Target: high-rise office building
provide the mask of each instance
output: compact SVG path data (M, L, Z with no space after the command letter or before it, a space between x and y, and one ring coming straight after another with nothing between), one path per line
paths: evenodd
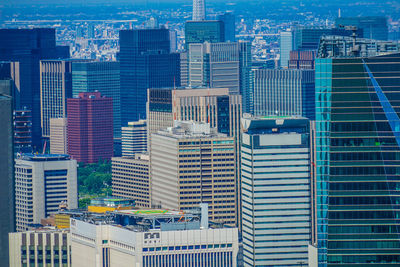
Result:
M240 94L242 95L243 107L243 112L249 113L251 112L250 107L252 106L253 100L251 86L252 88L251 72L252 66L252 62L251 43L247 42L239 41L239 61L240 83Z
M41 229L39 230L34 230L23 232L9 233L10 249L9 253L10 257L10 266L16 267L31 266L42 266L55 267L60 266L71 267L71 253L70 234L68 230Z
M14 122L14 151L18 153L32 153L32 120L31 111L26 109L22 110L14 110L13 114Z
M311 242L311 188L310 135L309 120L299 117L250 117L242 119L243 131L241 152L242 176L242 221L244 266L308 266L308 246Z
M318 211L318 232L319 266L396 266L400 264L399 238L399 215L400 193L398 182L400 151L399 112L397 108L400 103L400 43L327 36L322 38L316 62L316 151Z
M232 225L237 225L237 203L236 168L235 139L219 133L210 128L209 124L205 123L175 121L175 127L160 131L152 134L150 158L151 196L152 205L167 209L189 209L201 203L208 203L209 209L209 218L213 221Z
M112 157L112 192L113 196L125 198L134 199L136 207L147 208L151 208L151 189L149 169L150 167L150 159L148 154L136 154L132 157Z
M0 265L4 266L8 266L8 233L15 231L15 211L14 178L14 162L13 139L13 116L12 118L13 102L12 97L4 94L0 94L0 119L2 126L0 129L0 143L2 144L0 147L0 183L1 181L0 193Z
M78 98L69 98L67 101L68 114L67 123L67 132L68 154L70 155L79 162L90 163L94 163L100 160L110 160L113 155L113 125L112 102L111 98L104 97L98 92L92 92L90 93L80 93Z
M122 157L133 157L137 153L145 153L147 150L147 125L146 120L142 120L135 122L129 122L127 127L122 127Z
M84 92L99 92L104 96L112 98L113 104L113 108L114 138L121 138L121 110L120 75L120 67L119 62L106 61L100 62L91 61L87 62L72 62L72 93L73 97L78 97L79 93Z
M159 89L149 89L148 97L147 112L148 116L147 123L147 127L148 135L169 127L173 127L175 120L193 121L209 123L211 128L217 128L218 132L235 137L237 145L240 143L240 119L242 115L242 100L240 95L230 93L227 88L211 88L207 89L203 88L194 89L186 88L181 88L177 89L171 88L161 88Z
M211 20L206 21L187 21L185 24L185 47L188 51L190 44L195 43L205 43L203 42L216 43L225 42L225 29L223 21Z
M290 69L315 69L315 65L316 51L314 50L295 50L290 52L289 66L287 67Z
M240 48L239 43L234 42L232 43L212 43L206 42L204 43L189 44L189 86L194 87L198 87L200 86L214 88L229 88L230 92L240 94L240 66L239 61Z
M254 76L253 96L254 114L259 116L264 115L275 116L288 116L297 115L306 117L312 120L315 118L315 76L313 70L283 69L258 69L253 70Z
M15 163L16 227L17 231L25 231L30 224L39 224L42 219L59 210L60 203L67 204L69 209L76 209L78 205L77 178L77 161L70 159L68 155L51 155L42 154L38 155L28 154L22 154L16 158Z
M48 138L50 137L50 118L63 118L67 116L67 98L72 98L72 74L71 61L61 60L42 60L40 63L40 88L41 120L42 136Z
M203 21L206 19L206 15L205 0L193 0L193 9L192 20L195 21Z
M308 51L312 50L313 51L317 51L319 43L321 37L329 35L344 36L352 36L353 32L358 38L363 38L363 29L354 29L343 27L332 28L310 27L300 26L293 28L293 50Z
M354 26L362 30L364 38L380 40L388 40L388 27L387 18L383 16L382 17L374 16L368 17L344 17L336 18L335 23L336 27L343 26Z
M175 30L171 30L171 29L169 30L170 34L170 52L173 53L177 52L178 47L177 46L177 31Z
M130 121L135 121L146 118L146 110L147 88L156 88L180 86L180 55L177 53L170 53L170 37L169 30L164 28L158 29L146 29L124 30L120 30L120 50L119 57L120 61L121 83L121 122L123 127Z
M67 118L51 118L50 121L50 153L53 154L68 154L67 131Z
M288 64L290 53L294 48L293 32L289 29L280 33L280 66L283 68L288 68Z
M19 87L17 87L18 94L14 95L15 99L15 109L21 109L24 107L32 111L32 131L33 143L36 147L41 144L40 93L40 60L46 59L69 58L69 47L61 46L56 46L55 29L45 28L35 29L0 29L0 49L3 53L0 53L0 60L13 61L19 61L19 67L17 75L20 78Z
M235 33L236 29L235 22L235 15L231 12L225 12L225 13L218 16L218 20L223 22L224 23L225 37L225 41L230 42L235 42Z
M219 133L223 133L235 138L236 148L236 162L240 162L240 136L241 130L240 119L242 116L242 99L241 95L229 93L228 88L211 88L207 89L203 88L194 89L184 88L173 90L173 88L165 88L161 89L149 89L147 111L148 117L147 121L148 137L148 145L150 145L150 135L158 131L169 127L173 127L174 120L182 120L209 123L212 128L216 128ZM237 194L238 214L240 217L240 194ZM240 176L236 175L238 192L240 192ZM236 173L240 173L238 163Z
M169 210L126 210L112 212L112 217L108 215L89 215L71 219L71 244L72 266L77 267L95 267L103 262L102 266L141 266L145 267L162 266L179 267L184 265L191 266L237 267L236 261L239 249L237 228L209 228L206 205L202 204L201 211L197 206L190 210L177 211Z

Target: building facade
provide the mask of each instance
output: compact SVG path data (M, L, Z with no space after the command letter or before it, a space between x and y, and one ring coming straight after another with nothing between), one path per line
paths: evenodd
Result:
M224 23L225 33L225 41L230 42L235 42L236 39L235 36L236 29L235 24L235 15L231 12L225 12L225 13L218 16L218 20L223 22Z
M189 209L201 203L209 203L209 220L228 224L233 226L237 224L237 194L235 139L231 137L211 131L208 123L176 122L174 128L152 134L150 159L151 163L150 171L151 181L151 200L153 205L169 209Z
M48 138L50 137L50 118L63 118L67 116L67 98L72 98L72 74L71 61L59 60L44 60L40 62L40 90L41 118L42 136Z
M151 208L151 189L149 167L150 169L150 159L148 154L135 154L134 157L112 157L112 192L113 196L132 199L135 199L135 206L142 208Z
M368 17L344 17L336 18L335 23L336 27L339 27L339 25L346 26L355 26L363 31L363 35L362 37L370 39L381 40L388 40L388 27L387 18L383 16L381 17L375 16L375 17L372 16Z
M237 267L236 260L238 249L238 228L224 228L212 229L208 228L207 210L202 210L200 215L196 209L192 210L177 211L163 210L133 210L114 212L112 216L104 216L100 224L95 224L89 220L71 219L71 244L72 266L77 267L116 266L141 266L145 267L162 266L176 267L181 266L204 266L227 267ZM150 222L145 225L141 222Z
M195 43L205 43L203 42L216 43L225 42L225 29L223 21L210 20L205 21L186 21L185 26L185 47L187 51L190 44Z
M307 117L311 120L315 118L315 75L313 70L281 69L258 69L253 70L254 78L253 98L254 100L253 105L254 115L261 116L291 116L295 115Z
M282 31L280 34L280 66L283 68L288 68L288 64L290 53L294 48L293 36L293 32L289 29L290 30Z
M241 151L242 177L242 221L244 266L308 266L308 246L311 242L311 186L310 137L309 122L306 118L284 117L250 117L242 119L243 127L243 139Z
M66 203L70 209L76 209L78 205L77 178L77 162L71 159L66 155L43 155L23 154L16 158L15 163L16 219L16 227L17 231L25 231L29 224L39 224L41 219L48 217L51 214L58 211L60 203Z
M12 118L13 102L12 97L8 95L0 94L0 121L2 122L2 126L0 129L0 141L2 145L0 147L0 180L1 184L0 191L0 228L2 229L0 233L0 265L9 266L7 253L8 249L8 232L12 232L15 231L15 206L14 161L13 138L13 116Z
M98 92L93 92L91 93L80 93L78 98L71 98L67 100L69 114L67 120L67 132L68 154L70 155L79 162L90 163L94 163L100 160L110 160L113 155L113 123L112 102L111 98L104 97Z
M399 105L400 87L399 71L400 67L400 45L395 43L364 39L356 39L355 45L361 49L354 49L354 38L324 37L321 43L316 64L316 137L318 217L318 240L319 266L359 266L363 265L396 266L400 264L400 254L398 238L399 232L399 207L400 201L398 184L400 135L398 127L399 113L396 107ZM331 47L339 48L327 53Z
M50 121L50 153L53 154L68 154L67 129L67 118L51 118Z
M198 87L200 86L214 88L229 88L230 92L240 94L240 64L239 60L240 48L239 43L210 43L206 42L201 44L189 44L189 86L194 87Z
M121 119L121 125L126 126L129 121L136 121L146 118L146 110L147 88L156 88L180 86L180 53L170 53L170 37L169 30L164 28L159 29L146 29L124 30L120 30L120 50L119 57L120 61L121 83Z
M193 0L193 12L192 17L193 21L204 21L206 18L206 13L205 0Z
M90 61L92 62L72 62L72 93L73 97L78 97L80 92L99 92L104 96L112 98L113 104L113 108L114 138L121 138L121 110L120 75L120 66L119 62L104 61L100 62Z
M31 111L26 109L21 110L14 110L13 114L14 122L14 151L18 153L28 153L32 152L32 120Z
M69 231L49 230L43 229L43 230L9 233L10 251L9 249L10 266L17 267L21 267L25 266L27 267L44 266L53 267L60 266L71 267L71 244Z
M134 157L135 154L140 153L145 153L147 150L147 124L146 120L142 120L135 122L128 122L128 126L122 128L122 157Z
M56 46L56 38L55 29L45 28L37 28L33 29L0 29L0 39L3 40L0 45L1 54L0 55L0 61L8 61L19 62L19 68L15 69L17 72L14 77L20 77L16 90L19 93L14 95L16 104L14 109L22 109L25 107L32 111L32 130L33 144L36 146L41 145L41 124L40 91L40 60L47 59L70 58L69 47L65 46Z

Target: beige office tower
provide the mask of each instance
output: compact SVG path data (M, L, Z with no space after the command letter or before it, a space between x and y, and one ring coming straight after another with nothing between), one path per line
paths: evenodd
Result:
M159 89L148 89L147 115L148 137L148 146L151 144L150 140L151 134L163 129L173 126L174 119L179 120L190 120L200 122L209 123L211 128L216 128L219 133L223 133L235 138L236 148L236 166L237 188L239 193L241 184L240 179L240 148L241 128L240 119L242 116L242 95L230 93L228 88L199 88L195 89L183 88L163 88ZM241 194L237 194L238 214L240 217Z
M53 154L67 154L67 118L51 118L50 121L50 153Z
M65 60L44 60L40 62L40 94L41 116L42 137L50 137L50 118L65 118L67 114L67 98L72 98L72 76L71 61Z
M42 230L29 231L25 232L9 233L9 250L10 266L15 267L33 267L37 266L56 267L60 266L67 267L71 267L71 244L69 231L63 230L42 229Z
M135 199L135 207L149 208L151 206L150 199L151 193L149 171L149 155L143 154L135 154L135 156L127 158L125 157L112 157L112 192L113 196L131 199Z
M76 209L78 205L77 180L77 161L70 159L68 155L41 155L22 154L15 159L15 192L16 200L15 204L16 216L16 227L17 231L23 231L27 230L29 224L39 224L41 220L58 211L61 203L66 203L69 209Z
M229 88L230 92L240 94L240 48L239 43L235 42L211 43L206 42L204 43L193 43L189 44L188 64L189 64L189 86L193 87L200 86L205 86L213 88Z
M235 151L235 138L218 133L215 129L211 129L208 123L200 123L176 121L175 127L152 134L150 159L151 163L150 171L152 192L151 196L153 205L168 209L189 209L201 203L208 203L210 221L225 223L234 226L237 222L237 199Z

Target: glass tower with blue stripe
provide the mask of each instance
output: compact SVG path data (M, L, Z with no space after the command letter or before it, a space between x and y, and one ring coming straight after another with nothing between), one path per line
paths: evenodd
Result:
M241 154L242 212L242 225L244 266L308 266L308 246L311 242L311 171L310 124L308 119L301 117L251 117L242 119L243 132Z
M340 39L327 37L321 41L319 54L316 63L316 129L317 201L319 266L337 267L342 266L400 266L400 118L400 60L399 45L362 39L356 40L350 38Z

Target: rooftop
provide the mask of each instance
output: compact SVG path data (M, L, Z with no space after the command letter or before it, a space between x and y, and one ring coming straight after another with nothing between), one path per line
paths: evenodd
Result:
M16 157L16 159L19 159L29 161L53 161L70 160L70 156L69 155L61 154L36 154L26 153L22 154L18 153Z

